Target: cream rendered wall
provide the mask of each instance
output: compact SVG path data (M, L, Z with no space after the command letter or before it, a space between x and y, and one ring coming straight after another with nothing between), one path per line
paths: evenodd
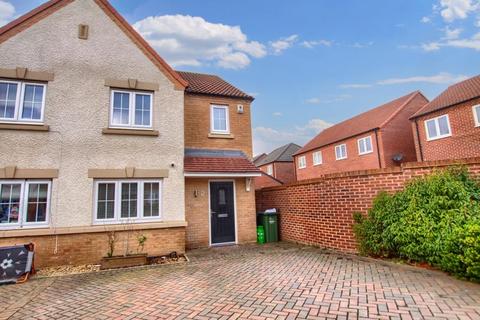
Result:
M165 221L184 220L184 191L183 160L184 144L183 91L174 90L173 85L141 51L92 0L77 0L58 11L0 45L0 68L26 67L35 71L46 71L55 73L55 80L48 83L45 112L45 124L50 126L50 132L28 132L0 130L0 167L14 165L20 168L59 168L59 178L53 181L51 213L51 224L55 227L87 226L92 224L93 211L93 180L88 178L87 171L91 168L118 168L133 167L149 169L169 169L169 177L164 180L163 199L163 216ZM108 127L110 95L110 88L103 86L106 78L125 80L129 78L158 83L161 88L154 94L153 127L161 133L158 137L102 135L102 128ZM89 40L81 40L77 38L79 24L89 24ZM175 162L175 169L169 166Z

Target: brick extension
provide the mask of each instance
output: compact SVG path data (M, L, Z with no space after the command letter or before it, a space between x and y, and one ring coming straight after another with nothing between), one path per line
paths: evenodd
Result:
M264 210L270 208L279 208L281 216L281 234L282 240L292 241L307 244L336 249L346 252L356 252L356 243L352 229L354 212L366 213L371 206L373 198L382 190L390 192L398 191L412 178L428 174L435 170L458 164L464 164L475 177L480 178L480 157L457 161L443 161L419 163L407 163L399 167L325 175L323 178L300 182L286 186L274 187L256 191L256 198L257 210Z

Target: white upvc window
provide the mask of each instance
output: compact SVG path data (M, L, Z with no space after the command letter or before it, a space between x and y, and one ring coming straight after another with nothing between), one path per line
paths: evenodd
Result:
M162 201L162 180L95 180L94 222L98 224L107 223L141 222L153 220L162 220Z
M218 134L230 134L229 111L229 107L220 105L211 105L211 132Z
M273 165L271 164L270 163L267 167L267 173L268 175L273 176Z
M361 155L368 154L373 152L372 140L371 136L369 136L359 139L358 138L357 144L358 142L358 147L359 155Z
M306 158L305 156L302 156L298 157L298 167L299 169L303 169L306 168L307 164L306 166Z
M439 139L451 136L451 129L448 115L443 115L438 117L430 119L425 121L425 125L427 137L428 141Z
M48 226L50 205L50 199L51 181L41 180L0 180L0 229L5 229L29 227L43 227Z
M347 148L346 144L343 144L335 146L335 150L336 160L340 160L347 159Z
M0 80L0 121L5 122L28 123L43 123L44 117L45 102L46 88L46 84L29 82L13 81Z
M110 120L110 127L144 129L152 128L153 110L152 106L153 104L153 93L147 92L130 91L122 90L112 90L111 93Z
M475 121L475 125L476 127L480 127L480 105L477 105L473 106L473 112Z
M322 152L320 151L315 151L312 156L313 160L313 164L314 166L322 164L323 162Z

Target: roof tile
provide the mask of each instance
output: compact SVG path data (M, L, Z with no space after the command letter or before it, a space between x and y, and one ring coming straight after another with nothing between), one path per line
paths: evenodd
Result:
M235 150L219 150L197 149L186 149L185 151L184 168L185 172L194 172L203 173L207 172L238 173L260 173L259 169L249 160L243 152Z
M449 87L438 96L429 103L427 104L411 117L414 118L420 116L449 107L457 104L480 96L480 75L476 76L453 85Z
M181 71L176 71L182 78L188 82L188 85L185 92L204 94L223 96L247 99L250 100L254 100L254 98L235 87L221 78L215 75L204 74Z

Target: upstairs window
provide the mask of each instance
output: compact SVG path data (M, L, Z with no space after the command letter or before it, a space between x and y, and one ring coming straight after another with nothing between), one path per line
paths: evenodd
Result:
M38 123L43 123L45 100L46 84L11 81L6 81L0 80L0 121L9 122Z
M451 130L448 115L444 115L425 121L425 124L427 136L427 140L434 140L443 138L451 136Z
M298 167L299 169L303 169L306 168L306 157L304 156L300 156L298 159Z
M359 139L358 140L358 145L359 155L361 155L368 154L373 152L372 141L371 136L369 136Z
M348 159L347 158L347 149L346 144L340 144L342 145L337 145L335 148L336 160Z
M475 120L475 125L476 127L480 127L480 105L477 105L473 107L474 118Z
M127 221L161 220L161 202L162 180L118 180L104 181L100 180L95 182L96 193L95 208L95 222L100 223L121 223Z
M273 164L272 166L271 164L267 166L267 174L271 176L273 176Z
M228 134L230 133L229 122L229 111L228 106L211 105L211 131L212 133L223 134Z
M320 151L316 151L318 152L314 152L312 156L313 158L313 166L322 164L323 161L322 156L322 152Z
M116 90L112 90L111 101L110 127L137 128L152 128L152 105L153 95L152 93L131 91Z
M0 180L0 229L6 227L24 227L40 225L48 225L48 217L50 201L50 181L26 180Z

